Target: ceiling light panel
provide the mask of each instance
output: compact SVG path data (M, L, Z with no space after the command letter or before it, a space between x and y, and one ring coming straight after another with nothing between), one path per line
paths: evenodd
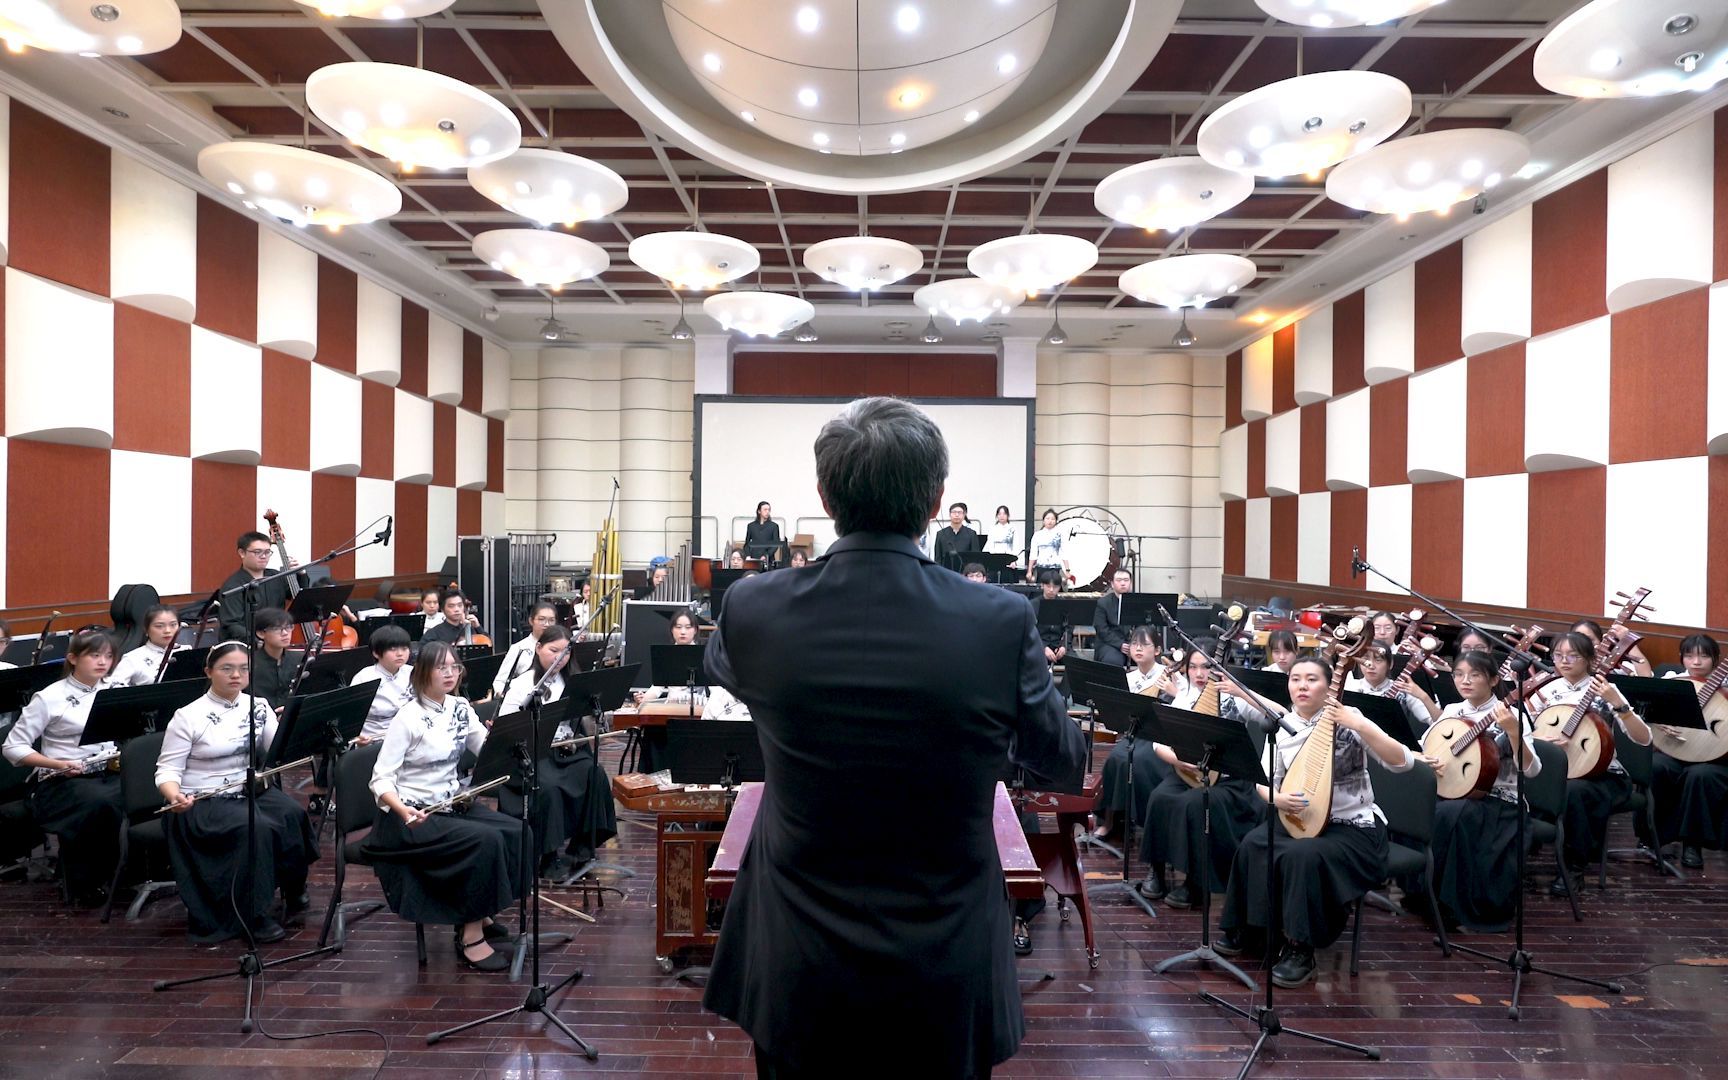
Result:
M1026 298L1023 292L976 278L945 279L923 286L914 292L913 303L932 318L941 317L959 323L984 320L1012 310Z
M395 21L420 18L435 14L451 6L456 0L295 0L302 5L330 18L355 18L385 21Z
M763 291L739 290L718 293L703 300L703 312L716 321L727 331L735 331L746 336L777 336L791 331L813 318L815 313L813 304L794 296Z
M390 180L361 165L326 154L291 146L254 142L227 142L207 146L198 153L197 168L204 179L271 215L300 226L323 226L331 229L381 220L401 211L401 192Z
M978 246L968 253L967 268L976 277L1029 297L1079 276L1096 264L1099 254L1097 247L1082 238L1052 233L1033 233L997 239Z
M1401 216L1445 209L1496 187L1503 179L1514 175L1529 161L1530 142L1518 133L1490 128L1459 128L1413 135L1381 144L1337 166L1327 177L1326 190L1330 199L1355 209Z
M544 286L556 289L565 284L594 277L608 269L610 260L606 252L596 244L564 232L534 229L505 229L485 232L476 236L472 244L473 253L495 270L507 273L528 285Z
M803 258L804 265L819 277L855 291L878 289L916 273L924 264L923 256L913 245L886 237L854 236L820 241L806 249Z
M1137 265L1122 273L1118 285L1124 293L1142 302L1170 308L1198 307L1237 292L1251 282L1257 274L1256 264L1247 258L1226 254L1192 254L1158 259Z
M1692 0L1663 4L1645 0L1594 0L1565 19L1539 43L1533 58L1534 77L1542 86L1557 93L1587 98L1667 95L1688 90L1706 91L1728 76L1728 0Z
M453 169L482 164L508 156L520 148L520 125L509 109L488 94L458 80L430 71L400 65L370 62L346 62L327 66L312 73L306 84L306 100L313 113L353 143L410 168Z
M1319 29L1329 29L1384 24L1437 6L1445 0L1254 0L1261 9L1275 18L1295 25Z
M1093 197L1096 210L1117 222L1149 230L1176 229L1206 221L1244 202L1252 193L1255 185L1250 174L1219 168L1197 157L1172 157L1130 165L1100 180Z
M1219 167L1272 178L1306 173L1313 175L1392 136L1410 116L1411 94L1405 83L1379 72L1348 70L1315 73L1268 84L1235 98L1211 114L1200 126L1196 144L1201 157Z
M637 236L629 245L629 258L635 265L667 282L675 288L706 291L754 272L760 264L760 256L754 248L742 240L716 233L687 231L668 231Z
M572 154L540 148L523 148L507 157L469 169L468 182L482 194L505 209L546 226L559 223L569 225L610 215L627 203L628 187L619 175L603 165Z
M0 5L0 40L15 52L27 47L52 52L97 55L140 55L167 50L179 40L182 30L181 14L175 0L12 0Z

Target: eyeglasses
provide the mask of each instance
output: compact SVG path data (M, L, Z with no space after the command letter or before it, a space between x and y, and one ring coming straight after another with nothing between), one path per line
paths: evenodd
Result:
M442 664L436 666L434 670L440 673L460 673L466 670L462 664Z
M249 666L245 665L221 665L212 669L215 673L226 676L234 676L247 674L249 671Z
M1579 654L1574 652L1556 652L1551 654L1551 659L1556 662L1580 661L1583 657Z
M293 629L292 625L279 626L267 628L262 631L264 633L292 633Z
M243 553L249 556L268 556L272 550L268 547L262 548L251 548L243 549Z

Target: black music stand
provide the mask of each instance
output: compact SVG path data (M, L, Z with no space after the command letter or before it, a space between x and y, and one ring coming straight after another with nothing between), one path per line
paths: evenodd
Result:
M674 718L667 721L668 767L675 783L684 784L717 785L730 789L742 783L765 781L765 767L755 726L748 723L728 723Z
M963 558L962 570L965 563L978 563L985 568L987 581L998 583L1008 580L1015 580L1017 576L1006 572L1018 558L1017 554L981 551L966 554Z
M1625 696L1630 706L1639 711L1647 724L1703 730L1711 730L1697 701L1698 685L1685 678L1667 679L1612 673L1607 677Z
M706 685L702 667L706 643L699 642L692 645L655 643L650 646L650 677L654 686L681 686L686 687L690 718L698 716L695 693L697 685Z
M175 711L203 696L209 684L198 680L180 680L155 684L101 689L93 698L79 745L90 745L103 742L122 742L146 733L164 729Z
M1151 731L1149 719L1155 699L1148 695L1130 693L1124 688L1119 690L1092 683L1088 691L1089 701L1097 717L1121 739L1127 739L1126 768L1126 806L1123 811L1122 878L1088 886L1088 895L1123 891L1150 916L1156 918L1158 913L1150 901L1140 893L1132 876L1131 867L1134 826L1134 791L1133 762L1137 743ZM1092 665L1108 670L1108 665Z
M1196 767L1202 777L1203 850L1199 857L1208 880L1198 883L1200 894L1201 942L1198 947L1160 961L1153 969L1161 975L1178 964L1191 960L1215 966L1243 982L1251 992L1259 988L1254 979L1213 949L1210 937L1211 880L1211 795L1213 770L1258 784L1266 780L1260 753L1247 727L1238 721L1211 716L1155 702L1152 706L1154 734L1181 760ZM1196 883L1189 882L1191 894Z
M572 702L577 720L572 726L578 735L586 734L580 721L589 714L595 718L594 734L600 734L600 717L624 704L643 665L639 663L609 668L602 667L579 673L566 672L563 699ZM622 890L590 880L595 873L606 872L625 878L637 876L629 868L601 861L598 856L597 819L590 814L589 848L592 857L558 885L569 886L580 883L584 889L594 888L597 903L603 906L603 890L609 888L623 896ZM608 790L606 776L600 764L600 744L597 740L590 745L591 758L589 786L590 797L600 798Z
M1288 675L1284 672L1228 665L1228 671L1239 682L1257 694L1272 701L1285 709L1290 708L1291 702L1288 686Z
M323 652L309 663L299 690L300 695L308 696L348 687L359 671L375 662L370 649L365 647Z
M1340 702L1359 711L1384 731L1418 754L1424 753L1422 739L1427 729L1416 730L1412 718L1395 698L1359 691L1346 691L1340 693Z
M20 711L36 693L59 680L64 674L63 664L59 662L41 664L33 667L27 666L0 670L0 714Z
M591 641L574 641L570 649L571 658L566 665L567 673L581 673L591 671L598 666L605 653L606 642L601 639Z
M167 668L159 682L163 683L204 678L204 663L211 646L197 646L177 649L168 659Z
M312 638L306 627L315 626L321 638L329 618L339 613L353 592L354 585L316 584L300 588L291 599L288 610L291 620L301 628L307 647L311 646ZM310 571L311 567L301 568Z
M462 685L462 695L472 701L480 699L490 694L493 682L502 667L505 653L486 653L481 655L461 659L465 669Z
M1088 743L1088 771L1092 771L1094 737L1098 723L1098 715L1091 693L1094 687L1127 691L1126 670L1071 655L1063 661L1070 702L1084 706L1089 714L1086 731ZM1114 858L1123 858L1123 852L1106 841L1095 836L1091 829L1083 829L1080 842L1084 847L1101 849ZM1040 606L1040 615L1046 609Z

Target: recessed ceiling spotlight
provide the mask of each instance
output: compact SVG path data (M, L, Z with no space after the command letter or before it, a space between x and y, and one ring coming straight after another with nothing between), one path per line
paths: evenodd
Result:
M740 118L749 123L755 123L756 117L752 111L748 110L742 110L739 114Z
M1017 66L1017 58L1012 54L1005 54L996 62L996 69L1000 75L1006 76L1012 74Z
M797 99L799 104L807 108L814 108L818 104L819 98L817 91L811 87L806 87L799 90L797 94Z
M902 107L908 108L917 106L923 99L923 92L915 87L905 87L895 95L895 102Z
M827 146L831 140L825 132L818 131L813 136L813 140L817 146Z
M1513 174L1516 179L1531 179L1543 173L1547 166L1543 163L1531 161Z
M820 14L815 7L807 5L800 8L796 13L795 20L798 29L807 34L816 32L820 25Z
M712 52L704 54L702 62L705 69L711 73L718 73L721 69L722 64L719 56Z
M921 27L922 19L920 12L914 5L904 4L895 13L895 24L898 30L907 34L915 33Z
M964 123L970 124L979 119L980 115L979 110L973 109L967 112L963 118Z
M896 147L903 146L906 140L905 133L897 132L890 136L890 145Z

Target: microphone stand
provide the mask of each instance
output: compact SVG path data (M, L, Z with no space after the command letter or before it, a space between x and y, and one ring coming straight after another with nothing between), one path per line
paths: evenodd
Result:
M1539 973L1554 978L1593 986L1618 995L1624 990L1619 982L1598 980L1538 966L1525 942L1526 819L1529 812L1524 793L1524 772L1516 758L1513 762L1517 805L1520 811L1516 816L1516 837L1517 887L1514 917L1514 941L1511 953L1503 958L1467 945L1449 942L1453 950L1507 966L1514 976L1508 1014L1510 1020L1520 1019L1519 1000L1525 975ZM1361 558L1358 549L1352 549L1352 576L1365 571L1412 595L1432 609L1443 612L1490 641L1500 640L1438 602L1394 580ZM1519 749L1534 756L1535 749L1529 746L1531 723L1524 696L1519 694L1517 704L1520 726ZM1532 654L1504 646L1512 657L1538 669L1546 666Z
M240 919L246 944L234 970L154 983L152 988L157 992L228 977L244 978L246 985L244 1011L240 1027L242 1034L253 1031L254 990L265 969L342 950L340 942L263 962L250 922L254 906L254 861L258 850L257 821L258 729L256 711L258 700L250 678L246 694L248 710L245 792L247 806L246 847L241 872ZM287 567L227 590L216 590L215 599L237 594L245 601L249 657L258 652L255 621L261 585L321 565L326 565L343 556L388 540L389 527L369 541L359 542L358 535L342 547L306 565Z
M598 857L597 834L597 819L591 810L588 815L588 843L590 858L559 884L566 887L577 886L586 894L591 888L594 892L596 906L604 907L604 891L614 891L622 899L626 894L617 886L604 885L591 876L601 872L614 874L621 878L637 877L635 870L619 865L602 861ZM599 761L599 744L596 740L589 745L590 759L587 798L594 799L607 791L605 775ZM596 737L600 734L600 721L602 713L598 697L591 694L585 712L594 717Z
M529 825L539 790L537 764L534 760L534 749L540 745L539 732L542 706L550 680L563 666L574 640L570 638L529 695L525 706L530 718L530 744L525 747L518 742L516 750L524 775L523 828L523 869L530 881L523 900L531 913L532 934L525 934L527 955L531 958L531 984L521 1004L426 1036L427 1045L435 1044L446 1038L495 1021L512 1018L524 1012L537 1013L570 1038L590 1062L599 1059L598 1051L580 1037L548 1004L552 996L583 977L582 969L576 968L550 988L542 982L540 935L540 894L539 877L530 855L532 831ZM523 945L519 943L516 961L521 961Z

